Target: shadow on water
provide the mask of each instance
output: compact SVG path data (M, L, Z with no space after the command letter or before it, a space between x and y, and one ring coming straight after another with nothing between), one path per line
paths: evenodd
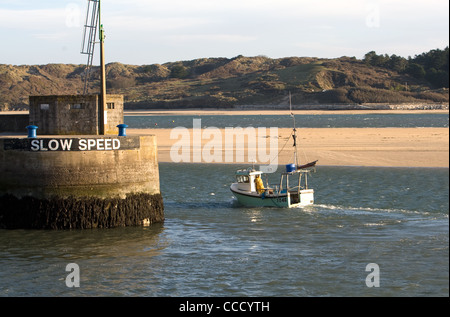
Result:
M147 246L154 246L159 244L161 235L164 231L164 224L156 224L147 227L128 227L105 229L65 230L53 231L55 230L1 230L0 241L0 248L1 252L8 252L11 256L15 256L27 258L51 257L64 259L67 260L88 259L92 257L109 257L119 253L128 256L153 250ZM26 241L26 243L18 245L19 241Z

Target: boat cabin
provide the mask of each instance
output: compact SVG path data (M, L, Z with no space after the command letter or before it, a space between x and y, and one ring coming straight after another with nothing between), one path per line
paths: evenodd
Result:
M262 171L256 171L255 169L251 168L246 168L248 169L243 169L236 171L236 175L235 173L237 184L238 184L237 189L241 190L242 191L252 192L256 192L256 188L255 181L256 175L260 175L260 178L263 173Z

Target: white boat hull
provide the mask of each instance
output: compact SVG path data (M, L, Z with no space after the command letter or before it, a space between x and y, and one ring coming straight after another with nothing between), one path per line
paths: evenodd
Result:
M301 190L299 199L297 196L297 192L293 193L270 194L260 195L255 192L241 191L237 188L237 184L232 184L230 189L241 205L249 207L267 207L290 208L301 207L310 205L314 204L314 190L312 189Z

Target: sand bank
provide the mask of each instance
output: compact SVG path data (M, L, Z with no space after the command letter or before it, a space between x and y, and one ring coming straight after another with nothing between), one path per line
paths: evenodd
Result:
M315 160L319 160L318 165L345 166L381 166L404 167L449 167L449 128L443 128L319 128L302 128L297 129L299 145L299 159L305 163ZM195 162L194 156L199 157L205 162L205 157L210 160L212 156L216 159L211 163L229 163L225 157L227 150L229 155L231 150L234 157L232 163L239 163L245 165L254 158L249 159L247 138L242 142L234 141L231 148L225 148L225 130L221 128L218 135L200 137L201 148L193 149L193 129L186 129L184 133L189 133L190 139L185 139L180 135L173 135L174 139L170 139L172 129L128 129L127 134L155 134L157 138L159 162L173 162L171 155L174 146L178 146L178 158L183 150L189 151L190 156L183 161L190 162ZM269 147L271 138L277 138L278 142L277 147L278 152L285 147L278 159L278 164L286 164L292 162L292 129L286 128L278 128L278 136L271 136L268 128L265 135L257 135L255 138L264 140L266 147L266 153L269 157L270 151ZM235 158L238 151L244 151L244 159ZM259 163L268 164L269 162L259 160L260 156L256 156Z

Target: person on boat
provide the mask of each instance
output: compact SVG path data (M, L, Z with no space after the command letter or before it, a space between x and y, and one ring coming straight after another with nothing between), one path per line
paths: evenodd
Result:
M256 186L256 190L259 194L263 194L265 191L265 190L262 179L261 179L260 175L256 175L255 182Z

